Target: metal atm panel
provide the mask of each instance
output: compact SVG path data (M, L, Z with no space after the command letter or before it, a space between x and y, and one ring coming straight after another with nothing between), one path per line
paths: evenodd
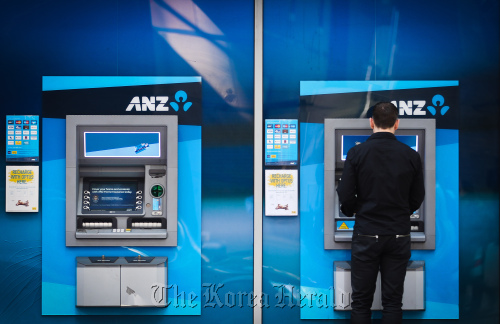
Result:
M121 266L121 287L120 291L121 297L121 307L138 306L166 306L166 300L158 300L157 302L153 302L152 297L152 287L159 285L164 285L167 281L166 267L160 267L156 265L147 266L147 264L139 267L135 266Z
M166 297L167 279L167 257L106 257L77 257L77 301L76 306L81 307L167 307Z
M177 116L66 116L66 246L177 246L177 227L178 133Z
M115 288L120 286L120 266L109 266L89 267L77 266L77 306L91 306L100 307L104 306L115 307L120 306L120 291Z

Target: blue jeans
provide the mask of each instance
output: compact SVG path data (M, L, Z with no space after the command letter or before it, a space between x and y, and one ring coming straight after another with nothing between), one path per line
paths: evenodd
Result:
M351 255L351 270L352 300L351 323L362 324L371 322L371 308L376 285L376 281L379 270L381 274L382 304L383 308L382 315L382 323L387 324L391 324L402 323L402 299L407 265L411 255L411 239L409 235L405 236L397 235L365 235L354 233L353 237Z

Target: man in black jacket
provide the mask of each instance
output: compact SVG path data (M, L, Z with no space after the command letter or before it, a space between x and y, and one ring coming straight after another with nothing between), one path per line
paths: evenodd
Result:
M408 146L398 141L394 134L399 125L397 108L390 102L381 102L374 106L370 123L373 133L367 141L350 149L347 155L341 180L337 189L342 212L347 216L356 215L351 252L351 269L352 301L351 323L371 323L371 308L378 272L380 269L382 286L383 323L402 323L402 298L407 264L411 256L410 243L410 215L419 208L424 198L424 186L422 164L419 154Z

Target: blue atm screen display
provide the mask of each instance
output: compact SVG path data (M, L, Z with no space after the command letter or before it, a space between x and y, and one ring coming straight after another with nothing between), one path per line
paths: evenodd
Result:
M84 132L84 151L85 157L114 158L118 157L131 158L137 157L142 158L160 157L160 132Z
M350 148L354 147L354 146L362 143L368 139L371 135L343 135L341 143L342 143L341 153L342 155L342 160L345 161L348 152ZM418 135L397 135L396 138L401 142L407 145L416 151L418 151Z
M89 183L90 199L90 211L131 211L135 210L136 204L136 192L138 189L138 185L136 181L105 182L97 181Z

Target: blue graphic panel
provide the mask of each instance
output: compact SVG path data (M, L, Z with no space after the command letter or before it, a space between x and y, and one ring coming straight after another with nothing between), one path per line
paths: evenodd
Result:
M298 161L298 120L282 119L273 120L272 118L265 121L265 165L297 165Z
M44 118L43 121L46 126L43 134L44 148L42 191L51 193L43 196L42 239L42 315L201 315L201 306L201 207L201 127L179 125L179 140L178 155L179 159L178 210L178 245L174 247L87 247L69 248L65 246L65 172L60 170L65 170L65 145L49 145L58 142L65 137L65 120ZM168 256L168 299L169 305L165 308L76 308L76 257L83 256L138 256Z
M343 231L341 230L352 231L354 227L355 221L336 221L336 224L337 230Z
M6 115L6 162L38 162L39 158L39 133L40 129L39 120L39 116Z
M84 132L84 151L85 157L160 157L160 132Z
M371 135L343 135L342 137L341 144L342 160L346 159L348 151L353 147L362 143L368 139ZM407 145L416 151L418 151L418 136L414 135L396 135L396 138L401 142Z
M67 76L62 76L60 77L54 76L44 77L43 78L42 86L44 91L66 90L77 89L102 88L117 87L132 86L158 84L169 84L195 82L201 82L201 77L151 77L107 76L79 76L75 77Z
M341 145L341 160L345 161L347 156L348 151L353 147L362 143L366 141L370 136L371 135L344 135L342 136Z
M323 244L323 230L324 196L320 193L324 193L324 149L324 124L308 123L301 123L301 137L300 204L301 208L300 231L301 254L300 265L301 295L307 303L302 305L300 319L348 319L351 312L333 311L333 262L350 260L350 250L325 250ZM404 319L457 319L459 315L458 300L458 150L458 131L437 129L436 135L436 251L412 251L412 260L424 260L426 272L425 279L425 311L404 312ZM381 312L374 312L374 318L380 318ZM313 142L315 149L307 149Z
M300 86L300 96L311 95L331 94L340 93L363 92L371 91L394 90L411 89L458 86L458 81L454 80L444 81L441 80L437 81L372 81L368 82L350 81L344 81L340 82L336 81L301 81Z

